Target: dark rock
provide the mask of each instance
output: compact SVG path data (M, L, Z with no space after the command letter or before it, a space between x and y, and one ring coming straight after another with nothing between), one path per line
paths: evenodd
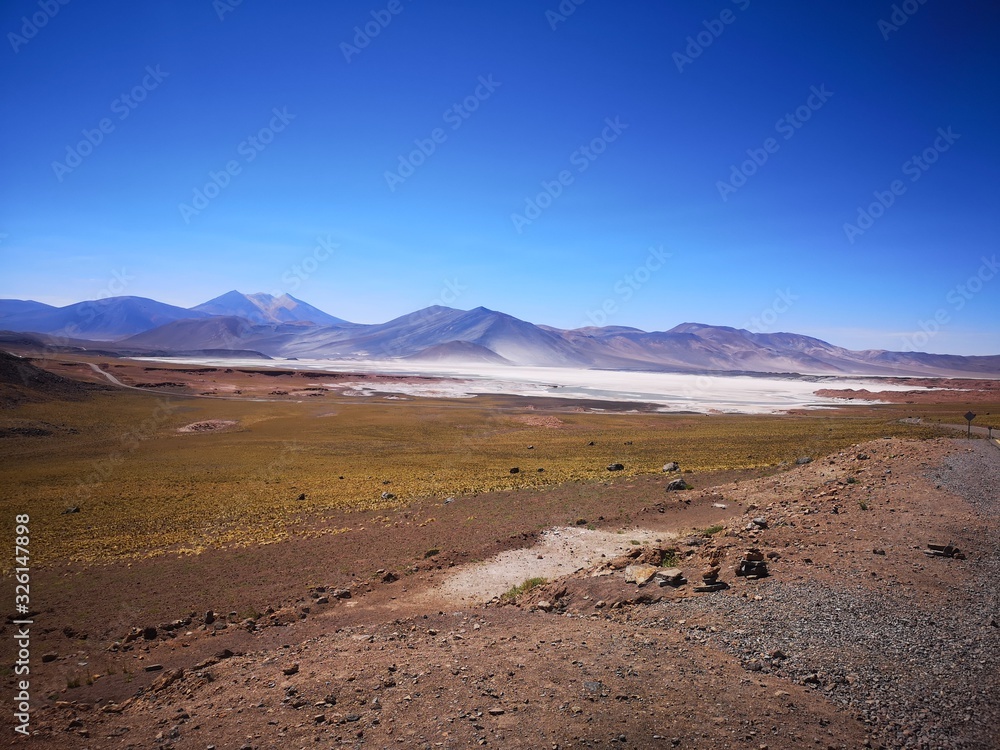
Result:
M624 465L620 463L612 463L607 466L607 471L620 471L624 469Z
M813 459L808 456L804 456L796 459L795 463L798 465L805 465L811 463Z
M509 471L510 474L516 474L520 472L520 471L519 467L511 467Z
M692 487L682 478L678 478L669 482L664 490L669 491L680 491L689 489Z
M158 632L156 626L148 626L143 629L142 635L145 640L152 640L156 638Z
M286 676L290 676L299 673L299 664L295 663L285 668L281 672Z

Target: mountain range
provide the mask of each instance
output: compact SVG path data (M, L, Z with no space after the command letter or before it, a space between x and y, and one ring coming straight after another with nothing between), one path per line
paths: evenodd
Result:
M56 307L28 300L0 300L0 330L37 334L47 346L66 346L127 354L190 355L194 352L291 358L393 360L450 364L524 365L650 371L833 374L900 376L995 376L1000 374L1000 356L963 356L877 350L852 351L812 337L791 333L759 333L724 326L684 323L666 331L650 332L624 326L588 327L568 330L533 324L481 306L468 311L435 305L380 324L355 324L333 316L289 295L249 294L232 291L189 309L139 297L116 297Z

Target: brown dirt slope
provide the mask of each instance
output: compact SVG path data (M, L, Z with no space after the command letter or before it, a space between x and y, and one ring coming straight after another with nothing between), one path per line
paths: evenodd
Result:
M994 730L1000 704L1000 630L997 626L1000 452L988 441L885 439L862 444L775 475L700 486L697 491L664 492L664 482L647 477L596 485L495 493L399 509L362 533L294 539L267 547L216 551L210 555L41 572L38 652L52 658L36 665L32 747L147 748L423 747L604 748L997 747ZM596 559L523 595L515 605L470 603L449 593L447 581L468 563L534 544L538 530L567 523L567 513L621 535L638 559L680 566L689 582L676 588L626 583L622 559ZM276 595L261 579L284 580L284 595L252 610L206 617L204 591L219 600L235 586ZM749 550L760 550L771 574L757 581L734 573ZM714 564L729 588L712 593L694 593L703 571ZM73 618L72 599L95 595L95 581L106 594L104 604L80 601L88 616ZM928 557L927 543L951 542L965 558ZM136 609L117 609L131 593Z

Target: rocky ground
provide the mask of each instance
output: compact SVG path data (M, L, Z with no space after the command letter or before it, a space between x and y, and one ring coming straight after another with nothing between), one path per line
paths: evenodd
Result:
M666 493L666 480L601 484L589 500L569 503L556 493L518 496L537 532L516 534L519 520L498 513L511 499L502 493L421 510L424 523L382 526L383 568L360 577L346 576L342 563L365 552L333 537L313 537L311 553L329 560L319 583L306 560L283 575L300 594L253 613L188 611L153 621L154 605L139 596L156 574L185 582L182 562L156 561L90 574L107 590L136 586L138 622L104 629L87 622L87 641L57 630L46 635L53 660L37 669L51 693L35 697L32 748L465 748L469 747L592 748L997 748L1000 713L1000 515L1000 450L987 440L941 439L917 442L886 438L793 466L772 475ZM244 584L296 559L278 544L271 550L239 551L239 572L204 559L205 587L220 586L212 571L228 570ZM504 541L476 546L468 538L471 517L494 518ZM532 577L548 578L515 597L497 595L502 588ZM59 578L49 575L53 607L66 607L73 591L54 592ZM202 599L164 587L175 604ZM951 545L948 556L928 556L928 544Z

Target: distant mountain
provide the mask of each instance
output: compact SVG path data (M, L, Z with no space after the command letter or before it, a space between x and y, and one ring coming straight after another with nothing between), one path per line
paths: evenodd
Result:
M43 333L80 339L103 341L112 341L154 328L178 319L208 317L206 313L193 311L141 297L125 296L77 303L62 307L46 306L42 309L30 309L0 318L0 328L11 331Z
M479 363L626 370L686 372L794 373L818 375L937 376L1000 376L1000 356L969 357L875 350L852 351L809 336L792 333L765 334L723 326L686 322L667 331L648 332L625 326L590 327L568 330L533 324L483 306L467 311L436 305L378 324L353 324L334 317L288 295L244 294L234 291L189 310L139 298L124 297L58 308L32 309L0 317L0 329L46 333L77 339L116 340L100 347L125 352L185 353L200 352L256 356L356 360L408 360L444 363ZM62 344L93 349L93 342L64 339Z
M514 365L511 361L504 358L487 348L467 341L452 341L447 343L431 346L415 354L409 355L404 359L413 361L448 364L483 364Z
M4 299L0 299L0 319L15 314L35 313L47 310L52 310L57 309L53 306L31 300Z
M192 308L192 310L215 315L240 317L255 323L281 323L294 322L311 323L317 325L335 325L348 323L287 294L276 297L266 293L244 294L234 290Z

